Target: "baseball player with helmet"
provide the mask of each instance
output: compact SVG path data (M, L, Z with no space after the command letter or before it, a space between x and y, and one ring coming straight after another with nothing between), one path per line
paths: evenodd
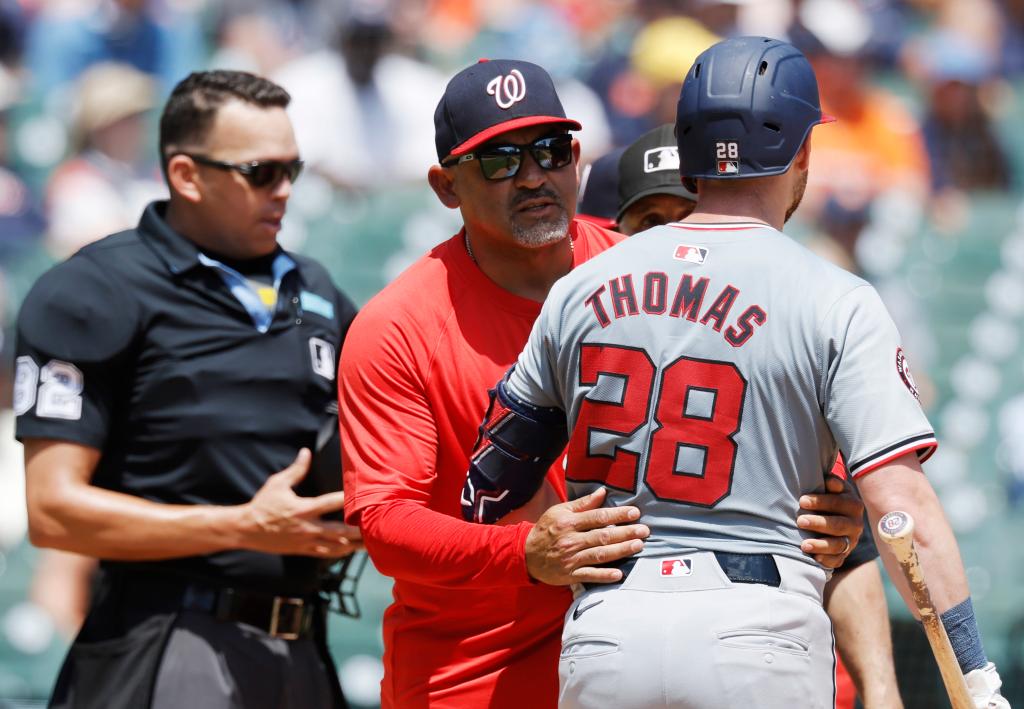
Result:
M676 116L682 175L697 187L698 206L685 221L660 226L598 255L554 284L519 361L496 387L464 490L464 504L478 521L492 520L537 486L550 460L566 441L570 498L606 487L608 506L636 505L651 533L639 554L618 566L624 581L609 586L586 585L567 614L559 664L562 707L832 707L834 694L832 633L821 603L827 572L799 550L805 534L794 521L801 494L818 489L841 450L873 521L892 509L907 510L916 520L920 559L932 587L932 597L977 707L1007 707L998 674L984 653L955 539L920 465L938 444L922 409L896 329L872 286L815 256L779 232L801 199L808 172L811 128L823 121L814 74L805 57L787 43L757 36L723 40L701 54L686 74ZM892 574L910 604L901 575Z
M858 694L870 709L902 709L894 665L890 624L882 577L875 561L879 555L872 534L864 535L845 561L835 571L825 590L824 606L833 624L837 653L836 676L836 709L853 709ZM628 146L600 158L592 165L578 207L597 214L611 214L612 227L626 235L684 219L696 206L696 194L681 184L679 156L674 125L666 124L646 133ZM840 490L847 473L840 459L834 468L838 482L826 484Z

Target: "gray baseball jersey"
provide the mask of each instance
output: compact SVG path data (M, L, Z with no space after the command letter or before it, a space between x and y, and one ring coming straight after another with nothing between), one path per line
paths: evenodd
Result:
M798 546L805 535L796 525L800 494L821 489L839 450L854 477L913 450L924 460L936 447L934 433L921 408L896 328L874 289L863 280L819 258L775 229L755 223L705 225L680 223L658 227L625 241L573 270L553 287L508 383L509 392L532 404L566 410L571 433L566 471L572 497L582 496L599 484L609 487L608 505L638 504L652 532L642 555L662 556L692 549L746 553L772 553L815 564Z

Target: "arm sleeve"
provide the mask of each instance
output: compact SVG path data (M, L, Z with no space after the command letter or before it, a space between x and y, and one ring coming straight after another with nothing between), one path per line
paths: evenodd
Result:
M821 404L830 428L840 448L851 476L855 478L909 452L916 452L922 462L933 452L937 444L933 430L920 405L915 384L900 343L899 333L874 289L865 284L850 291L836 301L825 316L819 341L823 343L822 359L824 370Z
M368 310L357 316L346 338L340 361L338 381L340 428L345 461L346 519L358 525L361 512L366 506L397 500L411 500L424 505L429 503L436 472L438 434L425 390L425 383L409 335L383 317L375 317L374 311Z
M339 374L339 390L346 521L360 525L365 542L377 567L385 574L425 584L487 587L530 584L523 549L531 524L497 527L472 524L429 508L435 480L439 441L422 374L418 370L413 333L405 332L387 317L376 318L369 308L357 317L345 342Z
M100 268L85 256L79 255L44 274L27 295L18 317L14 409L17 417L16 436L20 441L29 438L51 438L102 448L107 439L119 391L124 389L125 372L132 371L128 359L135 333L137 315L130 300L113 277L102 274Z
M496 526L471 524L411 502L392 502L366 508L361 516L361 529L367 549L377 568L383 574L421 584L467 588L507 587L511 585L527 586L532 583L526 570L524 550L526 539L533 525L525 522L510 526Z

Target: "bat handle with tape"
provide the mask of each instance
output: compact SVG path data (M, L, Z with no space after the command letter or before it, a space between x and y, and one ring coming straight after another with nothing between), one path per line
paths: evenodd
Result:
M892 551L910 588L914 602L919 612L926 635L936 660L953 709L975 709L975 704L971 696L943 625L935 608L913 543L914 522L910 515L901 511L893 511L886 514L879 520L878 527L880 537Z

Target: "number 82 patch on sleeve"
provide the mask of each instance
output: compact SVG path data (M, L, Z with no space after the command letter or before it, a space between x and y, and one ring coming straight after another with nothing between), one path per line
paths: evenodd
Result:
M13 409L16 416L22 415L29 411L35 404L38 375L38 367L30 356L19 356L16 361L16 365L13 396Z
M13 407L15 414L19 416L29 412L35 404L36 415L41 418L52 418L68 420L80 420L82 413L82 393L84 386L84 378L80 369L71 363L58 360L50 360L41 370L30 356L17 357L16 364Z

